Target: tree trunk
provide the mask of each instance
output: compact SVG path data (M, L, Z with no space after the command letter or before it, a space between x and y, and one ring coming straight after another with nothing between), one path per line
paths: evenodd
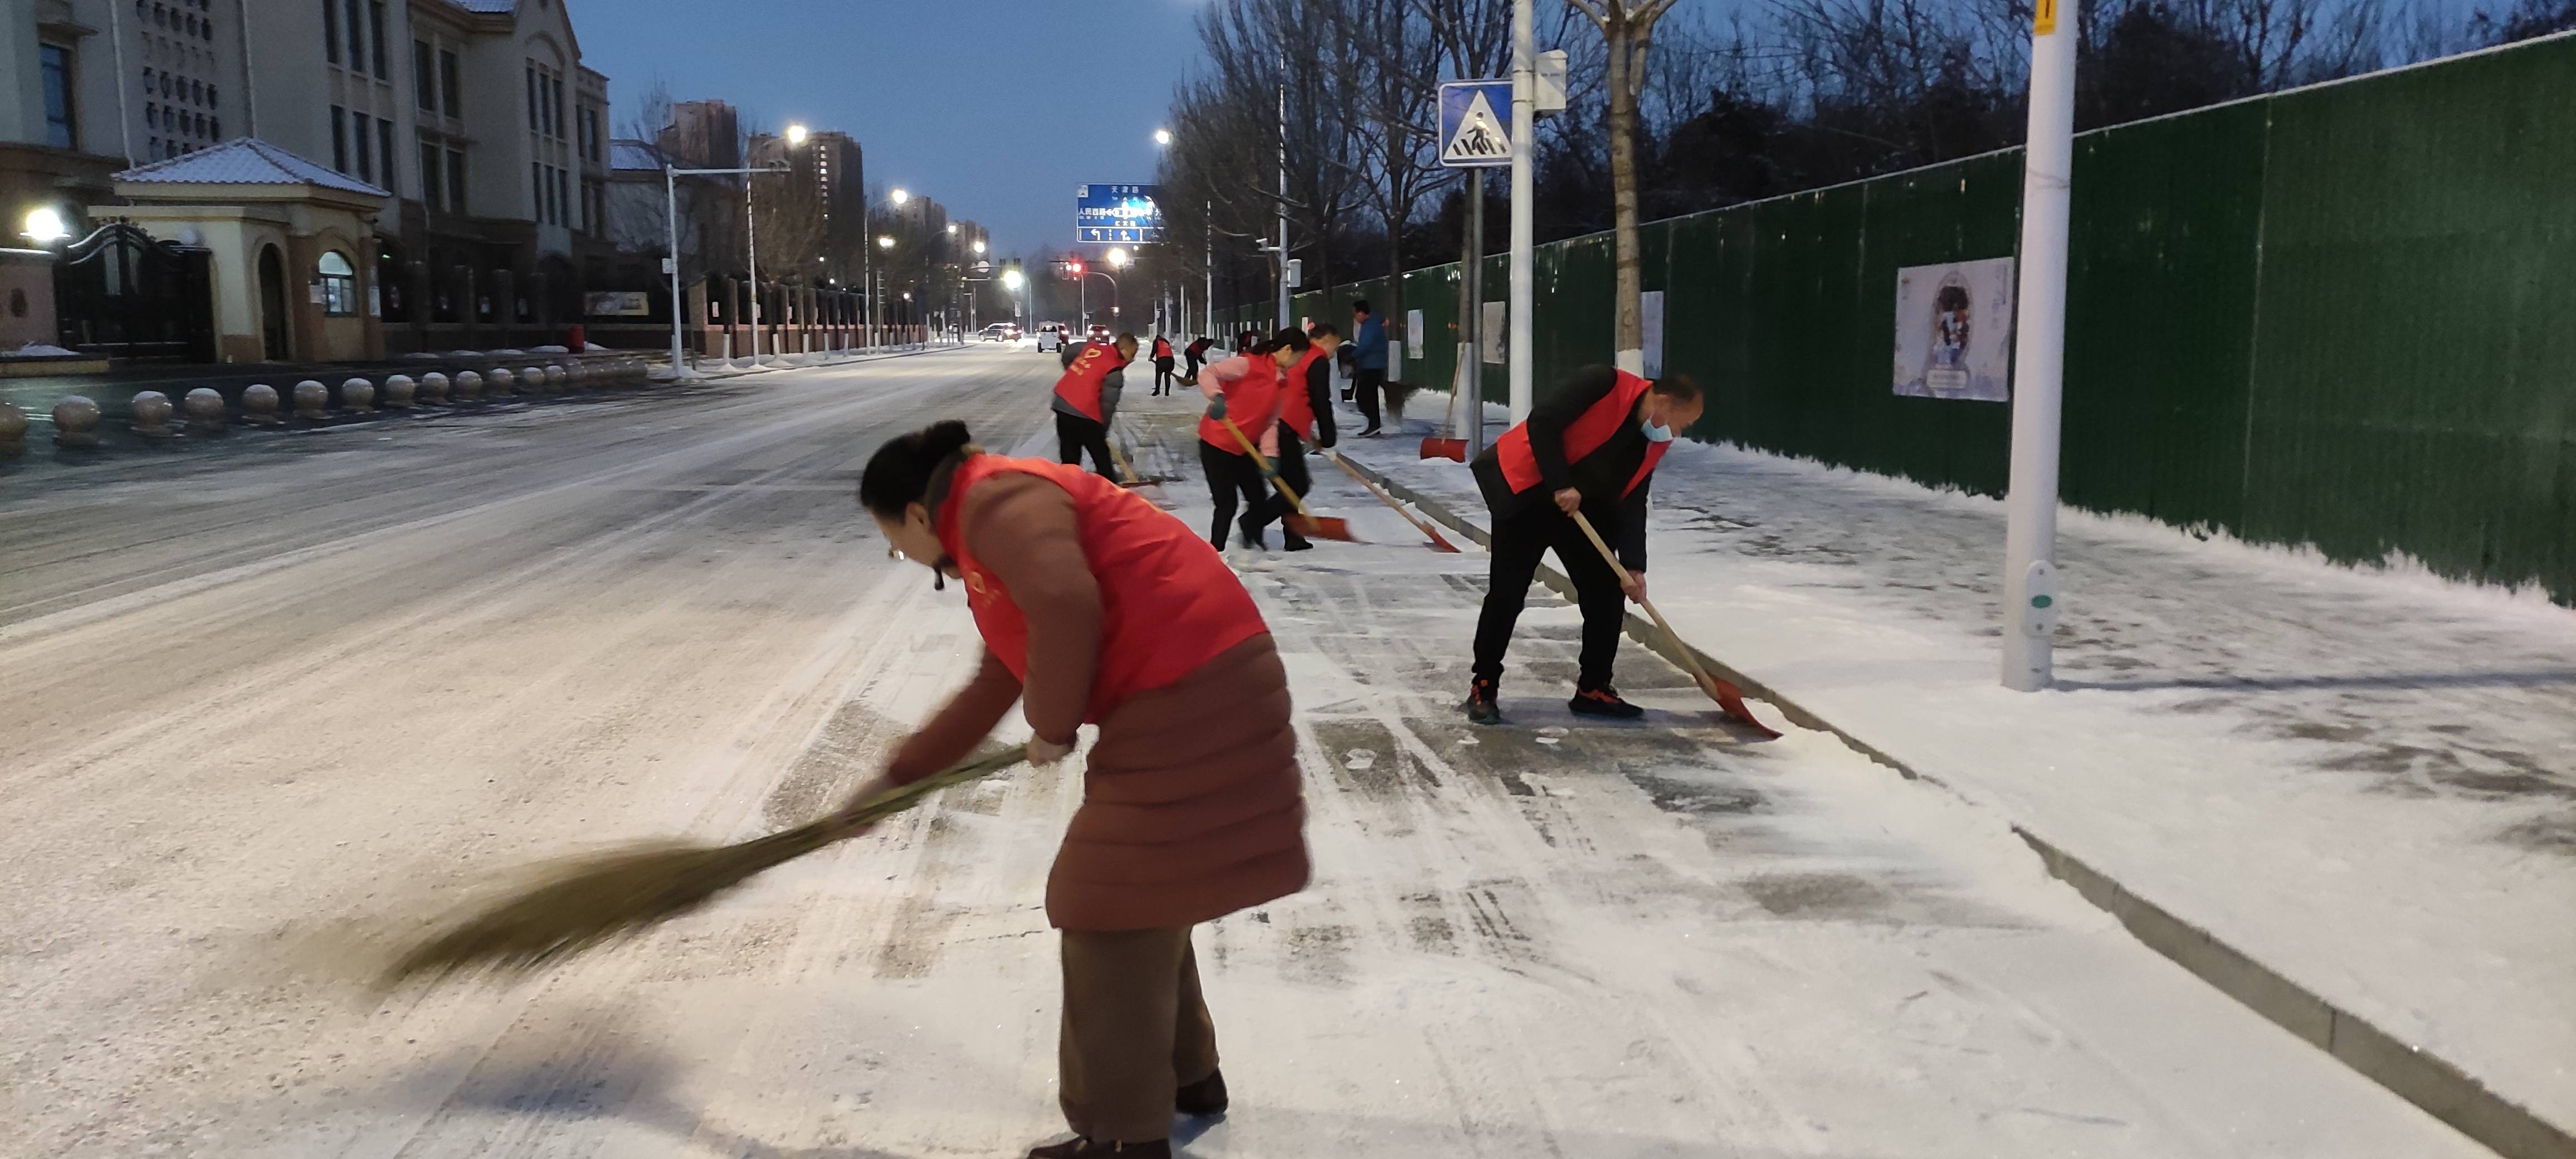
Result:
M1631 40L1638 32L1624 11L1615 11L1605 28L1611 164L1613 181L1616 272L1615 301L1615 361L1620 369L1643 374L1643 334L1641 308L1641 248L1637 227L1638 207L1634 131L1636 100L1631 70L1643 61L1631 59Z

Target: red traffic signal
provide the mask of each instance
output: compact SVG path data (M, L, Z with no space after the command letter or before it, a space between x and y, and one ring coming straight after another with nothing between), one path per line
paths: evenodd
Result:
M1077 278L1081 277L1085 272L1084 262L1077 260L1066 262L1067 271L1070 275Z

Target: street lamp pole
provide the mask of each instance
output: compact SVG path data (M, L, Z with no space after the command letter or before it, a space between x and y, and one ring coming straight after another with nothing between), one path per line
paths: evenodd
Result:
M743 175L745 180L747 240L752 228L752 176L765 173L783 173L789 171L784 167L710 168L676 168L666 163L666 219L670 249L673 324L672 351L674 377L681 377L684 371L680 361L682 347L679 292L678 232L676 222L676 177L680 175ZM752 252L750 270L754 303L752 337L753 368L758 369L758 303L759 294L755 248Z

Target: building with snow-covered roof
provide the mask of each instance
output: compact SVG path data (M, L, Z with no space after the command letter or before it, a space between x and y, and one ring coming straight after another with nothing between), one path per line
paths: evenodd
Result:
M385 354L380 270L366 256L376 251L378 222L390 191L268 142L242 138L115 174L114 193L126 203L113 212L152 237L206 250L215 356L225 362L312 362L378 358Z

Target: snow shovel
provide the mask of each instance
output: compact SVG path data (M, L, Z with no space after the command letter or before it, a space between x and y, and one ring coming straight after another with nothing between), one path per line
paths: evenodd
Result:
M1328 458L1428 537L1434 550L1445 553L1457 553L1461 550L1448 541L1435 529L1414 515L1389 494L1336 454L1327 454Z
M1219 419L1276 488L1289 502L1295 513L1282 519L1282 524L1289 530L1308 539L1326 539L1345 542L1359 542L1349 529L1346 520L1338 517L1315 517L1309 513L1302 500L1285 481L1270 462L1230 417Z
M1108 445L1116 462L1125 478L1121 484L1122 488L1136 493L1165 510L1171 510L1173 505L1161 487L1159 479L1150 479L1140 476L1135 470L1123 450L1112 440Z
M1420 443L1419 456L1421 460L1444 459L1465 463L1470 459L1468 440L1457 435L1461 426L1460 403L1469 393L1465 359L1467 355L1466 347L1462 344L1460 370L1453 380L1451 404L1443 418L1444 435L1424 437ZM1464 405L1481 406L1481 399L1472 399Z
M1783 735L1754 716L1743 702L1741 690L1730 682L1716 678L1702 668L1695 653L1683 641L1651 602L1641 597L1637 601L1645 610L1665 639L1682 658L1685 666L1701 689L1722 707L1726 714L1773 740ZM1586 517L1578 511L1571 516L1615 573L1625 576L1627 570Z

